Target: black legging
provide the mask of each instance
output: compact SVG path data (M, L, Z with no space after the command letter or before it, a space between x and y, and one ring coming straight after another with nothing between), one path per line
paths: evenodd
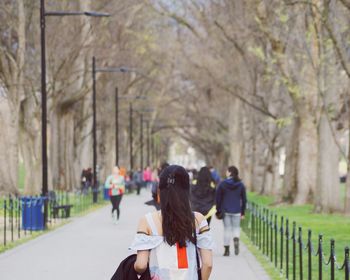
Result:
M112 215L115 209L117 212L117 219L119 219L120 213L120 211L119 206L123 195L118 195L114 196L110 196L110 198L112 205Z

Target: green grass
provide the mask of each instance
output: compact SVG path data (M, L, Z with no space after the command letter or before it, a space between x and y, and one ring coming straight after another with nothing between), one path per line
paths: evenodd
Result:
M330 240L335 239L335 247L337 262L341 265L344 259L344 249L346 246L350 246L350 218L339 214L319 214L313 213L313 205L294 206L292 205L279 205L273 206L274 198L266 196L260 196L254 193L248 193L248 200L255 202L266 207L271 211L278 216L278 229L280 226L280 217L283 216L289 219L290 224L290 228L294 220L297 226L297 231L299 226L301 226L303 231L303 239L304 245L306 245L307 239L307 232L310 228L312 232L312 240L313 246L317 251L318 237L319 233L323 235L323 248L326 259L328 261L330 250ZM313 279L317 274L317 257L313 257ZM304 275L307 276L307 265L306 267L307 255L305 250L304 253L303 258L304 264ZM337 275L336 279L344 279L343 272L335 274ZM329 268L324 270L325 276L329 274ZM278 249L280 245L279 237L278 240ZM290 253L291 251L291 244L290 246Z
M280 274L274 267L272 263L263 255L261 253L258 248L254 246L251 242L249 238L245 233L246 232L241 232L241 236L240 237L249 250L255 257L259 262L271 278L273 280L277 280L281 279Z
M19 164L18 175L18 188L20 193L23 193L24 189L25 179L25 171L24 164L22 163Z

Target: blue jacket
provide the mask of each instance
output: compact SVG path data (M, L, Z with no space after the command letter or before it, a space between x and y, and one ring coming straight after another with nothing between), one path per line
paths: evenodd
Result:
M218 212L231 213L241 213L241 215L244 215L246 207L246 193L244 184L240 181L236 182L231 178L228 178L221 182L218 187L216 193L216 207Z

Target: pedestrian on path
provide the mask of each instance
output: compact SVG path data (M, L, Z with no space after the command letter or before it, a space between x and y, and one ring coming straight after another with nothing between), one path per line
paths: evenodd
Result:
M136 187L137 191L137 195L140 195L141 189L143 183L142 176L142 171L139 167L134 173L133 171L132 179L133 183Z
M216 194L216 203L217 213L223 215L224 233L224 256L229 256L230 252L229 248L230 246L231 238L233 238L234 245L235 255L239 254L240 223L240 222L244 217L246 205L246 194L245 187L243 183L239 177L239 173L238 169L234 166L229 166L226 173L227 178L219 184Z
M196 212L193 213L190 206L189 196L190 188L189 175L182 166L172 165L165 168L160 174L159 183L161 210L147 214L140 220L135 238L130 248L137 251L137 258L133 268L140 274L146 271L148 264L152 279L163 279L174 280L181 279L186 280L209 279L212 267L212 258L213 240L206 220L200 213ZM199 259L201 259L202 267L198 271L199 265Z
M152 185L152 171L150 166L148 166L144 169L143 174L143 180L145 184L147 189L150 190Z
M215 203L215 183L213 179L209 168L205 166L200 169L197 180L193 181L191 188L191 202L192 210L200 213L205 216L209 226L210 224L211 218L215 211L211 211L216 207L214 207Z
M112 173L107 179L105 183L105 187L110 189L109 190L110 199L112 206L112 216L114 223L118 223L118 222L120 215L120 208L119 208L122 197L125 191L125 182L124 178L120 173L118 166L114 166ZM114 212L116 211L117 213Z

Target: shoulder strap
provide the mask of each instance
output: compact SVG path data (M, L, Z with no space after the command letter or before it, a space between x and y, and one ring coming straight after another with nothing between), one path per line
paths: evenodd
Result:
M201 273L200 264L198 251L197 244L197 238L196 229L193 230L194 236L194 243L196 252L196 256L197 268L198 280L202 280Z
M153 219L152 214L153 213L147 213L145 217L146 217L149 227L150 226L152 233L152 235L158 235L157 227L156 226Z

